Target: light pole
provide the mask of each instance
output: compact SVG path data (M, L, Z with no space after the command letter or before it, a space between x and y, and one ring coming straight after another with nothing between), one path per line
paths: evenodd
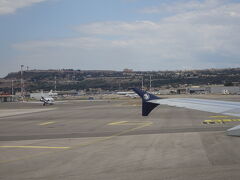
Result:
M12 93L12 97L14 95L14 91L13 84L14 80L11 81L11 87L12 91L11 95Z
M56 76L53 78L55 79L54 84L54 89L56 93L56 87L57 89L56 85L57 86Z
M151 83L152 79L151 78L151 74L150 77L150 93L151 91L151 87L152 87Z
M23 85L23 69L24 65L21 65L21 96L23 101L23 90L24 92Z

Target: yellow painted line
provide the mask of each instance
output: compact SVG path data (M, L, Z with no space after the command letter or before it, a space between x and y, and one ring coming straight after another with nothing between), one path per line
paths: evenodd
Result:
M130 132L146 127L152 125L152 122L148 121L149 122L142 122L139 127L138 125L137 127L128 129L112 135L111 136L103 137L103 138L81 144L75 145L71 147L66 147L65 149L61 149L58 151L54 150L56 151L45 152L32 155L29 155L14 159L10 160L0 161L0 164L14 162L21 160L28 159L45 155L48 155L53 153L62 152L72 149L80 147L84 147L90 145L91 145L104 141L114 138L118 136L123 135Z
M100 139L94 140L96 141L87 142L84 144L76 145L71 148L75 148L80 146L83 147L89 145L95 144L99 142L108 140L118 136L123 135L125 134L136 130L139 129L152 125L152 122L145 122L144 124L144 121L141 125L134 128L131 128L121 132L114 134L110 136L104 137Z
M121 125L127 123L129 121L117 121L119 122L114 122L107 124L110 125Z
M214 120L204 120L203 122L209 123L214 122Z
M203 123L206 124L223 123L232 122L236 122L240 121L240 119L211 119L209 120L204 120Z
M127 121L117 121L119 122L114 122L107 124L110 125L140 125L148 123L146 124L152 124L152 122L148 121L145 122L141 121L135 121L131 122Z
M232 119L232 121L240 121L240 119Z
M223 122L231 122L236 120L230 119L222 119Z
M0 146L0 148L23 148L38 149L68 149L71 147L56 147L42 146Z
M232 116L209 116L209 118L227 118Z
M119 124L116 125L136 125L147 124L145 123L136 123L132 122L132 124L130 121L129 123Z
M214 120L205 120L202 122L214 122Z
M39 124L40 126L47 125L55 123L56 122L50 121L52 122L47 122Z
M127 122L129 123L119 124L120 125L143 125L150 124L151 126L152 122Z
M206 124L212 124L219 123L223 123L223 121L219 119L215 119L217 120L204 120L203 123Z
M219 123L223 123L223 121L219 119L220 120L214 120L214 122Z

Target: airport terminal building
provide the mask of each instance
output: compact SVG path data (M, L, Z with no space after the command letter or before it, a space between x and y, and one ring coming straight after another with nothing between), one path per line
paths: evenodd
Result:
M0 103L5 102L15 102L17 98L16 97L16 96L6 94L2 94L1 96L0 94Z
M187 95L188 94L231 94L235 95L240 94L240 86L208 86L204 87L204 86L202 87L194 87L186 88Z

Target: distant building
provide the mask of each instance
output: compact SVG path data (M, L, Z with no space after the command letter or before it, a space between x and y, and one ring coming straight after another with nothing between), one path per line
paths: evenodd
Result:
M186 94L186 88L178 88L177 90L177 94Z
M191 94L204 94L209 93L207 88L205 87L201 87L195 86L197 87L192 87L186 88L186 93Z
M238 86L213 86L211 87L210 88L210 93L215 94L240 94L240 87Z
M50 97L49 94L50 93L45 93L41 92L39 93L30 93L30 98L33 99L40 100L42 96L43 97Z
M45 97L50 98L48 97L57 98L58 97L58 93L54 92L51 90L51 91L47 93L47 92L44 93L43 91L35 93L30 93L29 97L32 99L40 100L42 98L40 97Z
M82 90L79 90L77 93L78 96L82 96L86 95L86 91Z
M232 82L233 86L240 86L240 82Z
M0 103L5 102L15 102L17 100L16 96L5 94L1 94L0 97Z
M177 91L172 89L162 89L160 90L159 90L157 94L164 95L177 94Z
M74 90L71 90L67 91L60 91L59 90L58 95L62 97L74 96L78 96L79 95L78 91Z
M122 72L129 73L133 72L133 69L124 68L126 69L122 70L124 71Z

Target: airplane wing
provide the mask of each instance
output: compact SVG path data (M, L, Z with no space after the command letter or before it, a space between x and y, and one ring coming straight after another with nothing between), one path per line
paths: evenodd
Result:
M217 100L198 99L192 98L180 98L162 99L145 91L135 88L133 88L133 91L137 93L142 99L142 115L147 117L149 113L157 106L161 104L166 105L178 107L183 107L185 108L197 110L215 113L225 114L223 115L239 116L240 118L240 102L221 101ZM240 125L233 128L227 130L228 135L231 135L240 136Z
M240 103L238 102L234 102L214 100L201 99L187 98L174 98L172 99L162 99L149 101L149 102L157 104L163 104L171 106L181 107L203 111L211 112L216 113L220 113L226 115L236 116L240 116Z

